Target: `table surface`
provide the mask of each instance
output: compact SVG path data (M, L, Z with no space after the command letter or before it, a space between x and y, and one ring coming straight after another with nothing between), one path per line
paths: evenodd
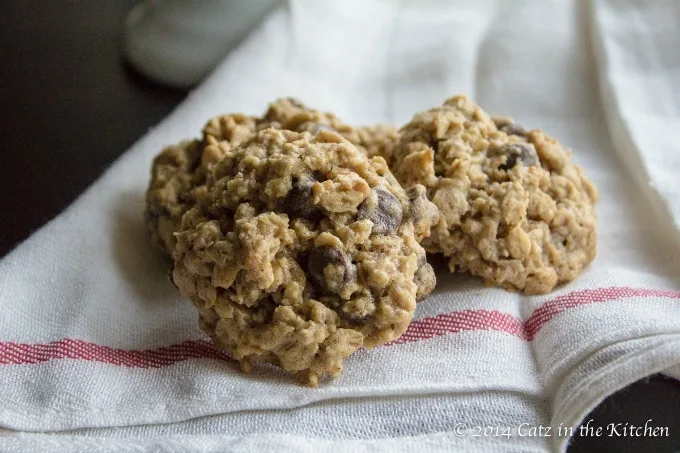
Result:
M4 206L4 214L0 216L0 257L64 209L124 151L184 99L187 92L161 87L144 79L121 63L118 46L118 31L126 12L135 4L136 0L88 0L74 1L38 0L6 0L0 3L0 109L2 140L0 144L0 206ZM569 448L569 452L608 451L680 451L680 382L657 375L633 384L607 399L586 418L595 427L621 422L642 425L651 418L655 426L669 426L670 436L666 438L581 437L577 435Z

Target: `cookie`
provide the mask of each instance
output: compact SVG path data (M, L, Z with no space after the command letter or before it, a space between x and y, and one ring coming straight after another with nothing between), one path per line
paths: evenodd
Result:
M555 285L575 279L594 258L596 251L596 221L594 205L598 197L596 187L585 177L581 168L571 162L570 153L540 130L526 130L508 118L493 119L478 106L464 97L458 96L446 101L443 106L416 114L411 121L400 130L400 137L393 151L393 168L396 176L405 187L420 184L426 187L428 197L440 210L440 220L422 244L428 251L448 256L450 270L467 271L484 278L487 284L522 290L525 294L539 294L549 292Z
M389 162L392 148L398 136L397 129L391 125L382 124L355 128L345 123L334 114L313 109L308 107L297 99L291 98L282 98L272 103L259 124L259 129L271 127L278 129L283 129L300 132L306 131L314 134L323 128L335 131L353 144L361 151L369 157L381 156Z
M308 132L314 135L321 130L333 130L355 145L359 145L361 140L356 130L351 126L345 123L332 113L325 112L310 108L297 99L291 97L278 99L270 105L258 124L260 130L271 128L301 132Z
M231 151L212 170L206 196L184 215L174 254L173 280L184 296L190 298L198 309L201 327L247 371L257 362L270 362L297 376L303 382L315 387L324 376L335 377L342 371L342 360L361 347L371 348L399 337L408 327L418 298L424 298L434 286L434 273L418 240L428 234L432 221L437 221L437 208L421 196L422 187L407 194L392 175L382 157L370 159L338 133L322 128L314 135L270 128L261 131Z
M171 253L175 245L174 234L180 225L181 217L194 203L191 190L194 186L194 172L200 159L201 148L199 140L189 140L176 145L167 147L153 160L151 179L146 194L146 204L145 217L148 231L154 244L167 253Z
M355 143L363 150L368 157L381 156L391 165L393 148L398 139L398 130L393 126L385 124L374 125L355 128L359 140Z
M145 217L148 230L153 243L166 254L171 255L175 244L174 233L180 228L182 215L206 194L205 186L211 166L218 162L231 147L237 145L245 139L251 137L256 130L256 119L244 115L234 114L213 118L205 125L201 140L189 140L166 148L154 159L151 170L151 178L146 194L146 202Z
M322 129L334 130L353 143L368 156L382 155L387 158L396 139L396 129L385 125L355 129L344 123L332 113L321 112L310 108L292 98L282 98L272 103L261 118L237 114L222 115L209 120L203 128L201 139L186 142L166 148L157 156L152 165L151 178L146 195L146 222L152 241L166 254L171 255L175 242L174 234L179 228L183 214L205 194L205 187L210 167L220 160L229 149L249 138L257 131L269 128L315 133Z

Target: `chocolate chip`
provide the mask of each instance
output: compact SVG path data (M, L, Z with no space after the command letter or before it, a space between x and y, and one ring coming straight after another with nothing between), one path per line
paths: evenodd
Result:
M328 246L324 246L314 250L309 254L308 263L308 273L312 281L323 291L327 293L338 294L343 286L355 280L356 276L356 270L349 255L340 249ZM327 275L325 271L328 266L335 268Z
M304 177L294 181L292 188L284 198L280 201L280 210L295 218L301 218L315 222L319 220L323 212L322 208L314 204L313 200L312 189L314 182L318 180L318 175L314 175Z
M509 123L497 128L509 135L526 136L526 131L524 127L517 123Z
M356 317L343 311L338 312L342 318L352 326L359 326L367 324L371 317L372 316L368 315L363 317Z
M436 278L434 268L427 262L419 268L414 275L414 282L417 286L416 301L421 302L429 296L435 287L436 283Z
M506 156L506 163L502 165L498 168L506 171L516 166L518 159L525 167L539 165L539 160L533 144L519 143L517 144L507 144L502 146L497 150L497 154L502 154Z
M403 212L401 204L397 198L385 188L378 187L371 190L369 195L359 206L357 212L357 218L360 220L367 219L373 222L373 226L372 233L386 235L395 233L401 223Z
M318 299L318 292L315 286L315 285L311 283L313 282L307 281L303 290L303 299L305 300L314 299ZM302 263L303 261L304 263L307 258L303 258Z
M524 127L519 124L514 122L511 118L507 117L497 117L492 119L493 120L498 130L502 131L509 135L526 136L526 131Z

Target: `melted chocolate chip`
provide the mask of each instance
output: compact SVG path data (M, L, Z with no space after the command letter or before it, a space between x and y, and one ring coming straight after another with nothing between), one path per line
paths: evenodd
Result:
M508 117L499 117L495 118L492 118L498 130L502 131L509 135L526 136L526 132L525 128Z
M369 195L359 206L357 212L357 218L360 220L367 219L373 222L372 234L379 234L386 235L395 234L402 220L403 212L401 204L395 196L385 188L378 187L373 189Z
M502 154L506 156L506 163L502 165L498 168L506 171L514 167L519 162L526 167L539 165L539 160L533 144L519 143L517 144L508 144L504 145L498 149L497 153Z
M308 273L313 283L324 292L334 294L338 294L343 286L355 280L356 276L356 270L349 255L340 249L328 246L324 246L314 250L309 254L308 263ZM336 268L327 276L325 270L329 266Z
M294 218L301 218L315 222L319 220L323 213L322 208L314 204L313 200L312 187L314 182L318 180L318 175L313 174L312 176L299 179L293 183L293 186L286 196L281 200L279 209Z

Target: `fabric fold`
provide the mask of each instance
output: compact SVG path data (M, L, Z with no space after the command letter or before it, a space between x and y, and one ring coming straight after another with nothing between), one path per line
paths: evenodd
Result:
M599 71L600 87L612 141L617 148L629 174L647 196L661 218L670 220L675 229L674 236L680 245L680 188L676 170L680 165L680 155L677 151L677 143L672 133L680 124L680 59L677 55L677 43L680 37L677 27L680 16L680 4L671 0L657 0L646 2L607 0L592 1L593 46Z

